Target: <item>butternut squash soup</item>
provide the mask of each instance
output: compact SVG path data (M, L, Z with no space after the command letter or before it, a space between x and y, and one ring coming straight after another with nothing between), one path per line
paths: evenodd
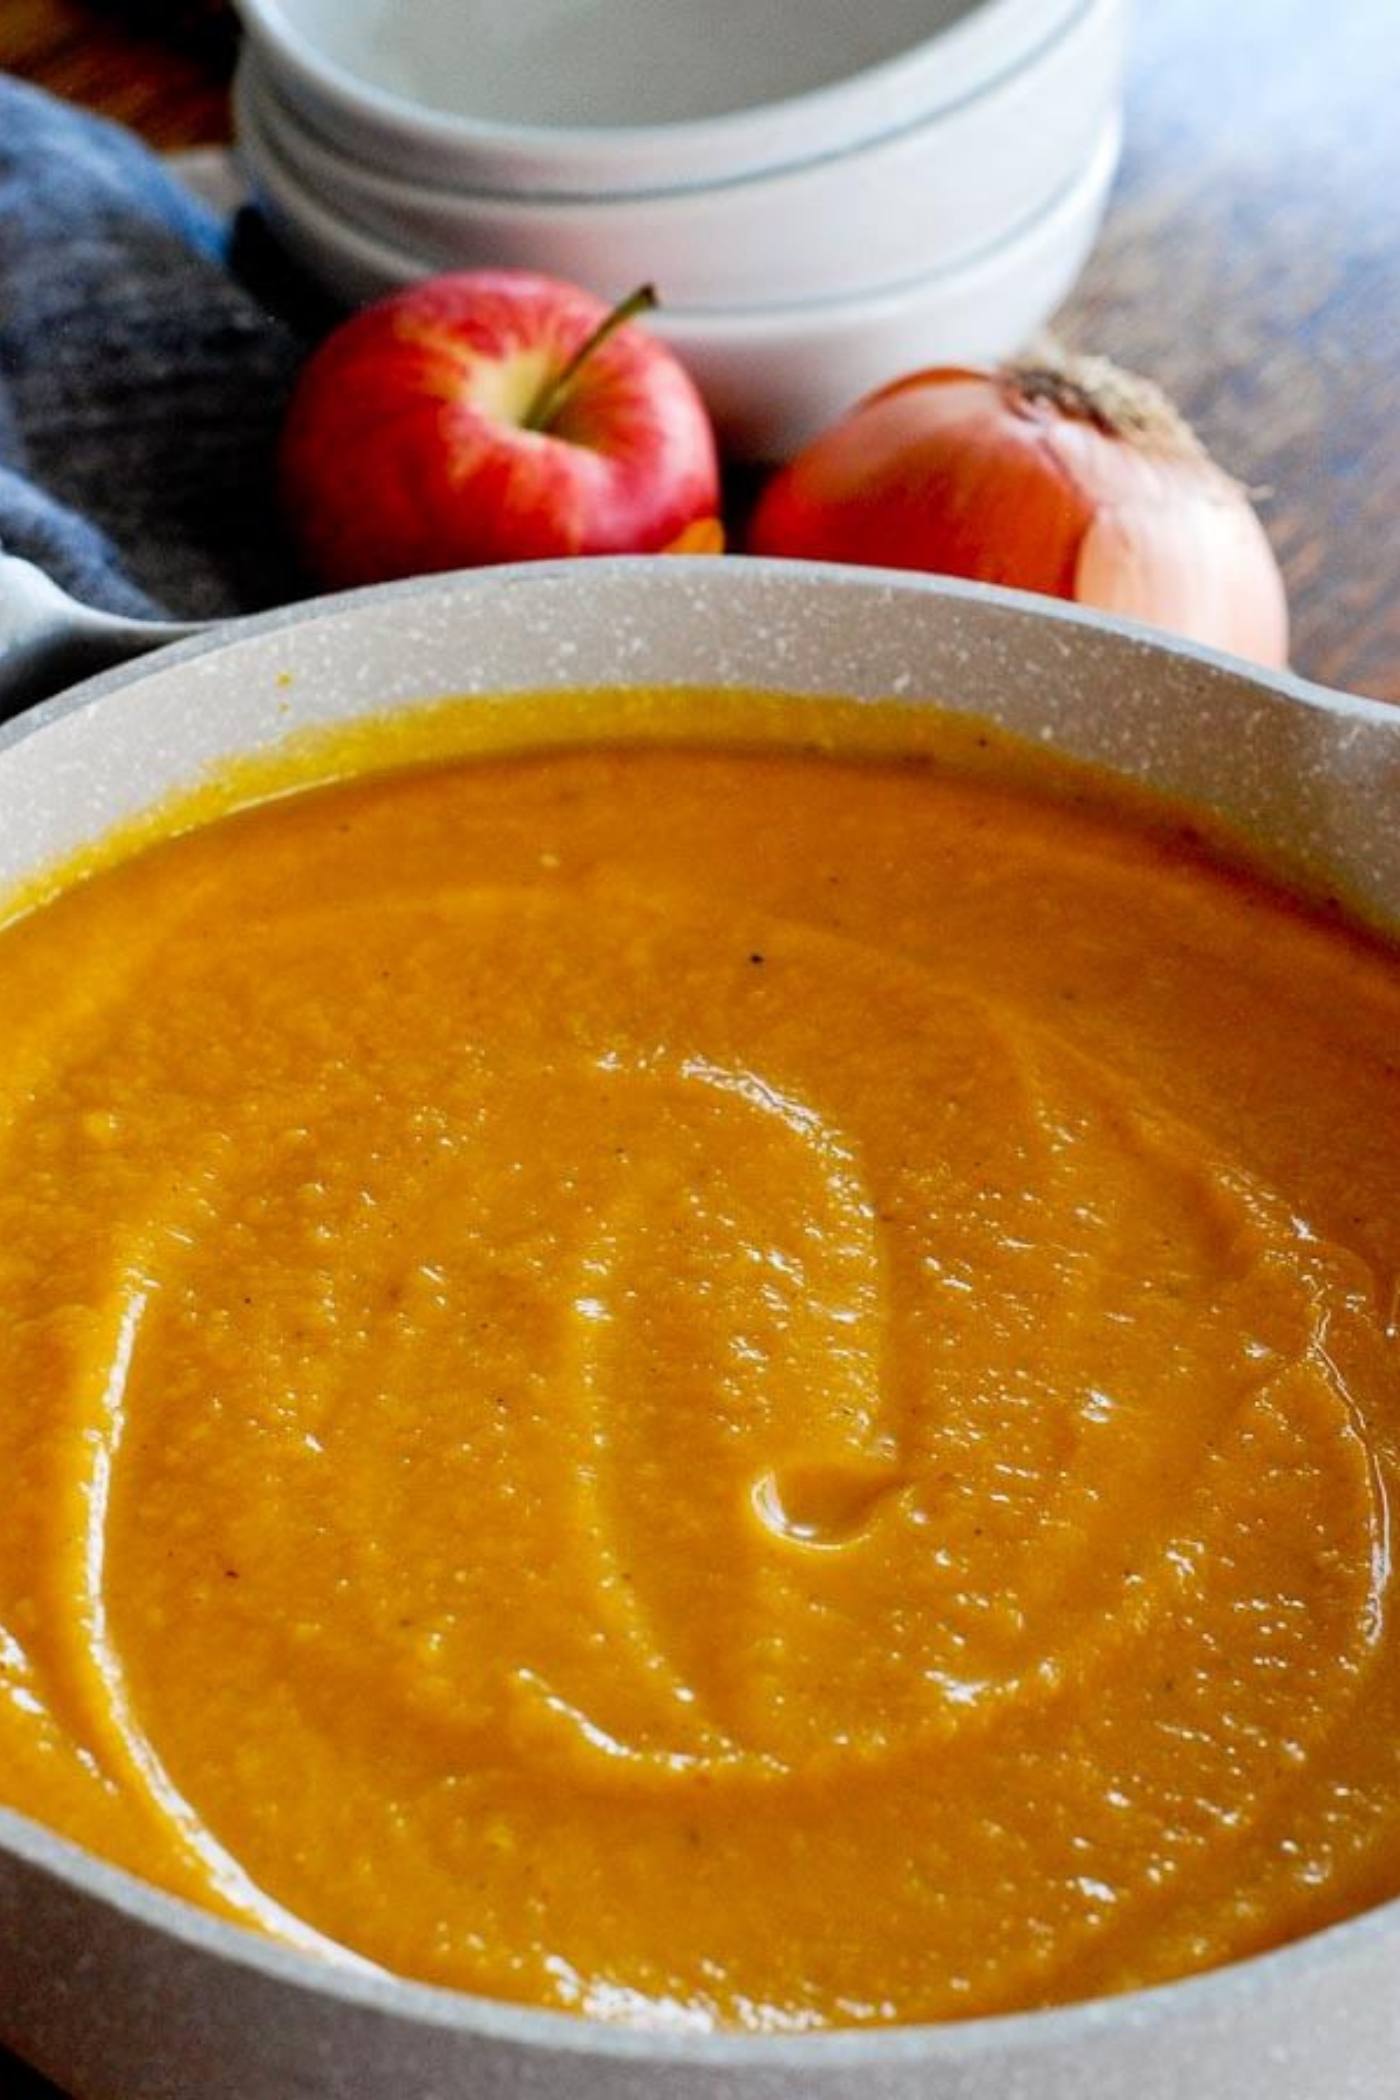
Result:
M915 757L869 749L871 711L755 702L770 740L697 743L704 699L655 698L657 738L463 757L366 736L354 763L396 763L218 816L195 804L18 913L0 937L0 1466L0 1799L151 1881L294 1942L469 1990L612 2019L768 2030L945 2019L1123 1991L1271 1947L1400 1891L1400 1657L1388 1510L1400 1463L1400 962L1388 948L1262 878L1168 810L925 715Z

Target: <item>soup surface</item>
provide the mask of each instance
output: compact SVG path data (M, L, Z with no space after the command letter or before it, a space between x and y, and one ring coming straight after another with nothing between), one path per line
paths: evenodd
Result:
M431 1980L604 2017L776 2030L931 2019L1049 2003L1168 1978L1278 1943L1400 1890L1400 1672L1388 1509L1400 1459L1400 967L1395 958L1078 774L972 759L960 748L901 760L842 749L605 746L421 763L262 803L93 871L0 934L0 1470L0 1798L152 1880L286 1937Z

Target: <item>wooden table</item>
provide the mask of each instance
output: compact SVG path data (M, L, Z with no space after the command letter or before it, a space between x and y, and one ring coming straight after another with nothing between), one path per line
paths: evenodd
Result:
M1155 376L1177 397L1210 446L1244 483L1267 493L1260 506L1284 565L1294 611L1296 667L1317 680L1400 700L1400 236L1394 210L1400 191L1400 4L1395 0L1138 0L1126 163L1103 241L1062 323L1066 336Z
M1286 571L1295 615L1295 662L1307 676L1400 701L1400 238L1395 215L1400 173L1400 0L1230 0L1139 0L1124 168L1100 248L1060 325L1066 338L1156 376L1175 395L1221 460L1255 490ZM0 7L0 64L125 119L165 149L222 142L229 134L218 33L175 50L158 35L122 28L112 5L98 12L80 0L4 0ZM20 2076L0 2063L0 2094L21 2100ZM145 17L159 18L159 0L146 0Z

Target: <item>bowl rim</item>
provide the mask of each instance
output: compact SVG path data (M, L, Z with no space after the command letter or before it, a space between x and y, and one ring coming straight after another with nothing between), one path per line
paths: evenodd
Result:
M758 305L659 306L642 324L662 339L679 343L692 353L698 348L782 341L796 328L812 326L842 329L895 319L950 284L962 294L983 272L995 272L1086 218L1097 223L1109 197L1122 154L1125 123L1116 109L1099 129L1083 162L1028 214L971 252L957 255L913 276L858 291ZM339 211L310 189L253 115L237 148L255 191L266 185L279 215L297 220L300 238L386 280L385 298L438 274L453 274L453 267L426 260ZM489 266L462 264L462 270Z
M313 114L298 109L264 50L251 38L244 43L232 90L236 119L250 121L286 159L278 131L295 130L328 182L341 180L341 169L367 192L377 193L387 205L481 206L526 217L538 209L578 219L600 209L638 207L676 211L701 204L708 196L799 182L809 174L858 161L887 149L896 151L1012 86L1081 33L1115 37L1120 47L1118 70L1121 82L1125 0L1074 0L1073 12L1020 59L1004 66L995 76L934 108L910 115L879 131L839 141L800 158L674 184L591 190L508 187L446 179L418 180L400 170L354 155L320 128Z
M440 111L360 76L319 47L287 14L282 0L234 0L250 44L312 94L333 105L343 118L357 123L367 118L403 142L442 149L484 147L509 158L511 153L607 155L614 147L621 157L700 144L742 152L747 141L759 147L778 118L809 125L817 136L844 105L869 99L875 110L902 76L918 77L951 42L997 41L994 17L1032 6L1034 0L968 0L957 18L891 57L824 86L712 116L646 124L594 126L525 124ZM926 87L911 106L927 118L995 89L1005 77L1035 62L1079 19L1093 0L1041 0L1041 9L1053 12L1010 61L984 63L942 100ZM749 172L767 172L807 156L800 150L776 161L765 156L749 165ZM848 135L852 143L869 135L858 127Z
M615 2023L410 1980L347 1954L343 1961L304 1952L140 1880L28 1817L0 1807L0 1860L7 1854L185 1948L343 2007L527 2050L602 2062L743 2072L881 2068L911 2062L962 2065L984 2054L1083 2044L1105 2029L1155 2030L1174 2019L1238 2006L1240 1993L1284 1992L1298 1975L1350 1959L1356 1950L1400 1938L1400 1897L1389 1899L1293 1941L1198 1973L1110 1996L947 2022L822 2030L799 2034L709 2032ZM1334 690L1284 670L1275 671L1121 617L1023 592L912 572L772 558L594 557L588 566L605 582L653 577L760 594L771 580L805 583L814 590L882 592L997 608L1056 628L1069 648L1086 631L1122 648L1127 662L1160 657L1256 688L1306 710L1383 729L1400 741L1400 707ZM13 749L151 676L331 618L402 605L420 597L577 588L580 564L576 558L447 572L322 596L234 620L87 680L0 725L0 762Z

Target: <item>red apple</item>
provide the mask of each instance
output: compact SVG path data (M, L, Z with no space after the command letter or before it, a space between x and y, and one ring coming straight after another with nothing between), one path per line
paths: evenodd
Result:
M613 313L584 289L529 273L491 269L429 279L364 310L335 331L310 358L294 393L282 435L281 476L286 513L304 561L322 583L335 587L458 567L565 555L660 551L719 507L714 433L694 384L669 350L626 318L651 298L641 293Z

